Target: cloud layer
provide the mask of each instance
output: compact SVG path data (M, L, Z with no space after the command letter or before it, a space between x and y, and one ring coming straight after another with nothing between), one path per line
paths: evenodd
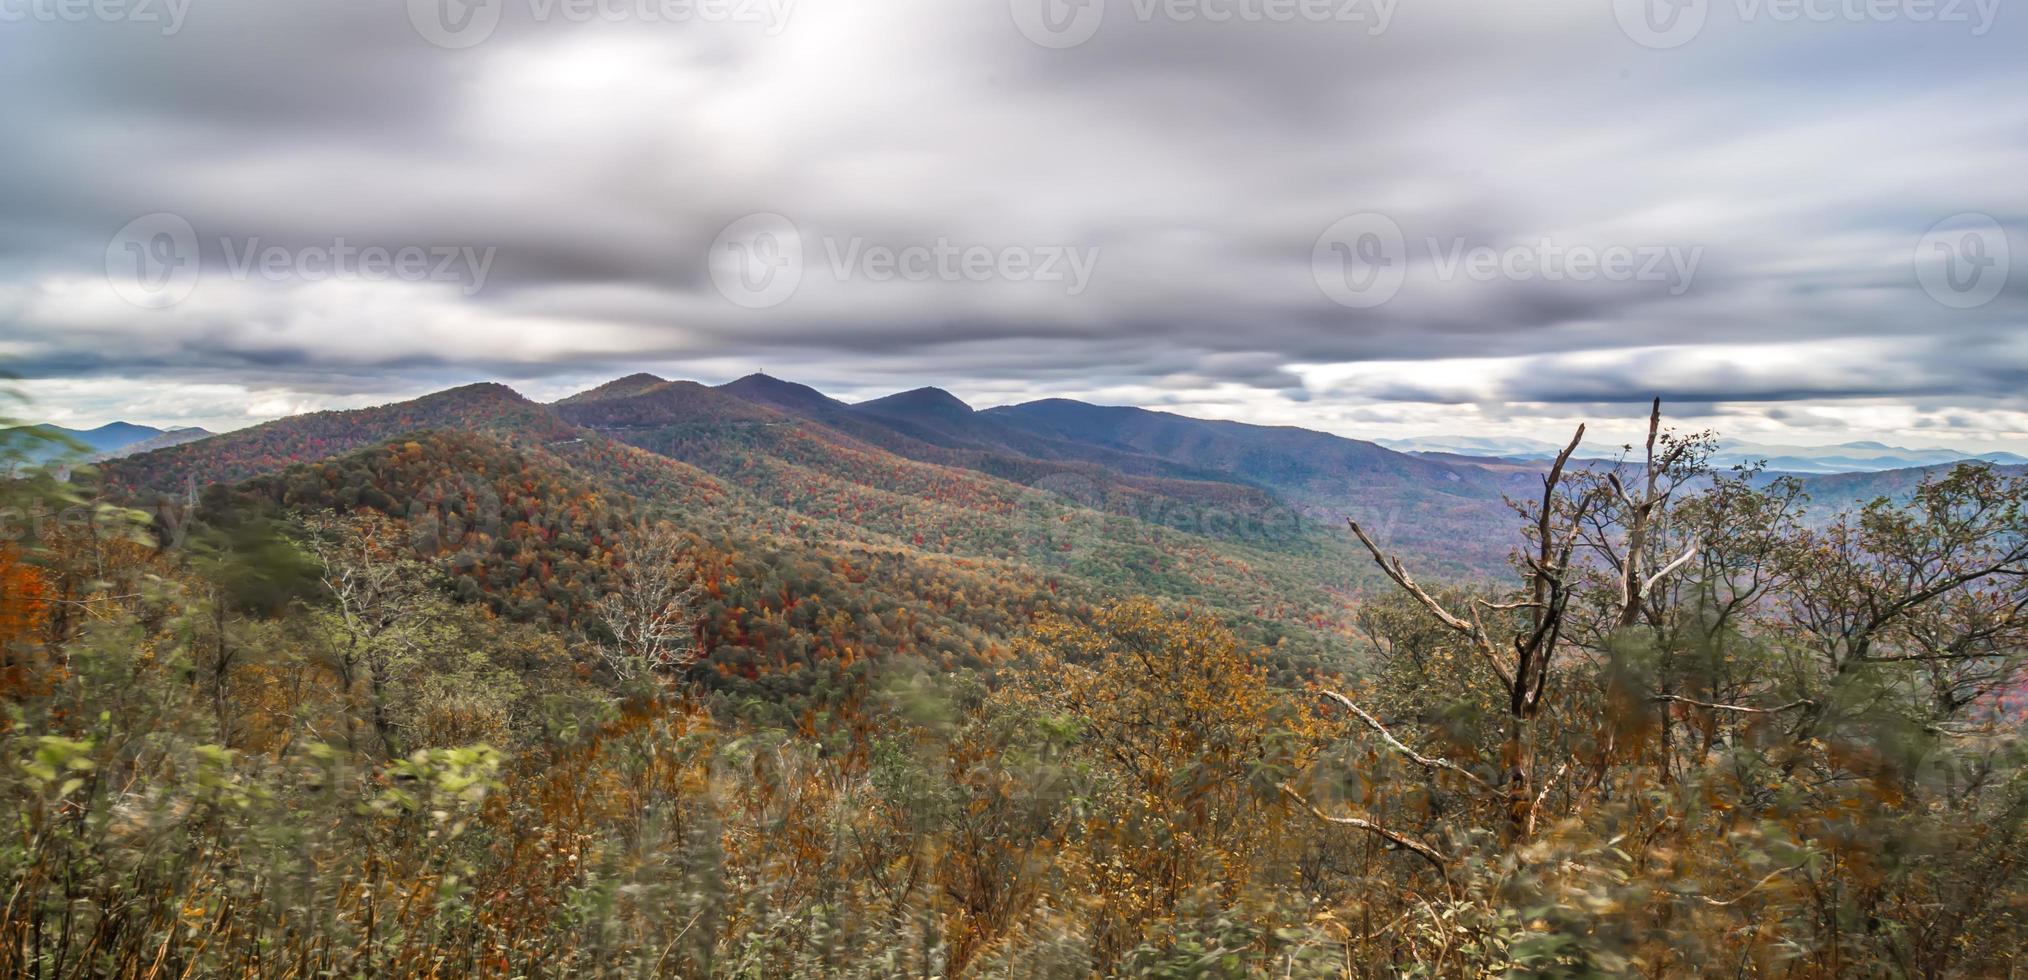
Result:
M983 404L1062 394L1373 435L1466 429L1536 435L1661 394L1742 437L1823 442L1865 433L1984 446L2028 443L2028 181L2028 19L1966 1L1927 23L1878 5L1697 3L1702 29L1670 48L1627 16L1638 0L1490 4L1443 0L1301 4L1264 0L1109 0L1083 43L1053 48L1032 39L1041 14L1078 15L1070 0L829 0L712 6L645 0L495 0L477 5L484 41L448 49L442 17L462 6L191 0L178 24L33 16L40 0L1 0L0 67L0 126L13 137L0 177L0 354L56 416L233 425L286 411L378 401L486 376L540 395L643 367L716 381L760 367L852 396L935 382ZM794 294L752 310L728 299L711 264L755 260L720 232L754 212L790 221L803 249ZM1034 275L910 273L905 257L942 248L1029 257L1060 249L1096 256L1084 288ZM1364 213L1385 216L1399 240L1337 242L1346 270L1399 275L1383 303L1350 306L1332 299L1330 227ZM338 248L490 253L483 277L470 263L422 272L329 261ZM189 222L194 253L131 251L119 236L133 219L162 211ZM2005 287L1971 306L1921 266L1947 257ZM146 309L119 288L152 271L195 272L175 303ZM1965 212L1990 218L2000 232L1972 244L1967 219L1931 230ZM1632 257L1620 273L1571 266L1571 256Z

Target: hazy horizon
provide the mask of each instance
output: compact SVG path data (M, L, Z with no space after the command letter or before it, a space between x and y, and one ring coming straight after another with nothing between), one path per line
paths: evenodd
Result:
M1491 439L1526 440L1553 447L1567 443L1572 432L1545 427L1540 434L1475 432L1462 428L1393 432L1339 430L1299 423L1261 422L1253 419L1187 412L1163 405L1128 405L1124 403L1091 402L1095 404L1143 408L1191 417L1273 425L1290 424L1348 438L1385 443L1393 440ZM308 412L368 408L405 401L446 389L434 389L413 394L303 409L265 418L210 420L212 424L119 417L64 420L39 418L16 420L26 424L58 425L72 430L88 430L121 422L167 430L180 427L200 428L221 434ZM1879 443L1895 449L1960 451L1970 455L2014 451L2012 445L2028 446L2027 442L2006 445L1885 440L1857 435L1811 440L1805 435L1780 443L1744 438L1718 430L1716 434L1724 446L1819 448L1862 443ZM1583 420L1588 432L1582 446L1601 454L1638 441L1646 407L1636 405L1619 412ZM446 387L460 387L471 384L503 384L535 402L550 403L624 376L616 375L581 384L482 379ZM852 405L923 387L943 388L933 383L886 390L855 390L842 396L837 389L756 369L749 372L807 386ZM1019 398L995 402L981 401L951 389L951 393L977 411L1039 400ZM671 373L642 371L669 380L682 380L717 386L747 375L714 379L693 378ZM1672 418L1670 428L1677 431L1697 431L1702 427ZM21 407L33 411L33 404Z

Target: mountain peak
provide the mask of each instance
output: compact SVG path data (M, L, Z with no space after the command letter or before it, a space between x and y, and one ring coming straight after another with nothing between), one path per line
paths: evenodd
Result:
M412 404L419 406L434 406L446 404L487 403L495 402L516 405L532 404L517 391L507 385L495 382L478 382L427 394L413 400Z
M927 415L942 417L968 416L975 412L971 407L947 391L934 387L923 387L856 404L855 408L881 414L918 416Z
M808 386L757 372L716 387L721 391L747 401L792 411L841 408L841 403Z
M152 427L121 421L113 421L87 431L91 434L101 434L114 435L137 432L153 434L164 430Z
M557 404L575 404L606 399L631 397L670 384L667 380L646 372L638 372L603 384L591 389L564 398Z
M216 435L202 427L174 426L148 437L133 442L99 451L90 458L94 462L102 462L199 441Z
M740 398L734 393L683 379L630 387L615 382L556 403L560 416L576 424L597 428L651 427L710 422L778 422L786 416L771 406Z

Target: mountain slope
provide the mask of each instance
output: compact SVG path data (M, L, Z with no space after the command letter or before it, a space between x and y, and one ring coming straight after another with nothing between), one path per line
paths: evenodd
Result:
M986 455L972 460L984 471L1011 469L1007 456L1025 460L1096 463L1122 474L1192 480L1227 480L1221 474L1189 468L1142 454L1041 436L974 409L941 389L920 389L853 405L829 398L808 387L755 374L721 386L720 390L818 422L859 439L918 459L936 455L936 449ZM938 462L956 459L946 454Z
M1867 472L1796 476L1809 496L1811 511L1822 516L1855 510L1881 497L1903 502L1926 480L1942 479L1963 463L1937 465ZM2028 476L2028 465L1996 465L1992 469L2001 474L2014 477Z
M1208 421L1138 408L1096 406L1063 398L987 410L985 414L1049 437L1145 455L1240 480L1281 493L1306 512L1335 524L1347 516L1361 521L1393 547L1437 561L1446 573L1471 575L1497 568L1510 547L1510 516L1502 498L1504 478L1481 467L1407 455L1374 444L1294 427L1267 427L1227 421Z
M817 401L804 392L749 380L732 388L780 403L801 405L817 418L789 415L730 393L681 383L635 386L631 395L568 399L552 406L561 418L600 435L692 465L753 496L764 509L749 519L764 523L795 515L790 533L1022 564L1103 589L1196 599L1269 630L1271 620L1293 617L1311 634L1306 647L1346 631L1347 598L1366 572L1341 527L1305 520L1267 491L1234 483L1146 481L1092 465L959 451L909 439L857 407ZM946 397L925 393L902 401L926 403L946 420L960 420L970 411ZM989 472L995 466L1021 471L1031 482Z
M918 424L963 426L975 413L971 407L945 390L933 387L923 387L867 401L853 406L860 412L892 418Z
M1323 489L1350 473L1358 474L1363 484L1389 487L1416 486L1428 491L1478 497L1491 489L1470 470L1409 456L1374 444L1293 427L1267 427L1227 421L1201 420L1138 408L1096 406L1064 399L1052 399L988 410L988 414L1045 435L1149 455L1198 468L1238 476L1255 483L1279 487Z
M669 381L648 373L637 373L605 383L594 388L573 395L561 400L558 404L577 404L629 397L668 385Z
M556 499L566 512L627 498L732 553L768 553L789 568L819 555L859 554L857 560L924 583L954 568L1062 598L1141 594L1195 602L1259 642L1279 644L1287 663L1319 663L1344 656L1351 635L1350 602L1370 576L1340 528L1298 520L1267 491L1234 483L1161 483L1201 494L1191 506L1097 465L1003 457L1008 466L1036 468L1041 486L1028 486L967 467L914 459L817 422L695 383L637 377L544 407L499 385L471 386L379 408L305 415L104 464L106 489L166 517L192 488L288 475L268 493L278 507L372 508L414 520L440 520L446 493L468 502L497 496L516 545L486 557L482 592L516 615L575 620L567 594L590 588L564 566L599 558L549 554L560 541L597 546L598 528L539 519ZM972 593L977 584L904 600L898 592L881 615L921 616L919 604ZM847 416L899 445L907 439L856 410ZM780 601L792 607L799 588L790 580ZM531 488L567 485L585 489L554 493ZM963 453L916 442L924 453ZM535 462L506 464L501 451ZM471 439L505 448L475 451ZM1264 516L1249 508L1281 508Z
M696 537L690 548L702 581L698 641L710 667L704 679L711 688L760 699L751 709L779 711L784 719L861 689L876 671L986 667L1007 657L1007 641L1040 609L1068 612L1097 598L1060 590L1041 572L1018 563L957 559L897 547L869 547L838 535L781 536L756 522L712 530L678 518ZM576 455L597 438L550 448L521 446L476 432L434 432L396 439L205 492L200 516L211 527L231 526L251 518L382 513L399 532L390 543L441 567L453 594L512 619L553 623L597 639L602 628L590 611L591 601L614 586L614 569L626 562L627 525L671 503L618 490L607 479L609 458Z
M1213 534L1295 519L1285 501L1227 475L1196 470L1144 455L1041 437L973 410L946 392L927 388L854 406L828 397L808 387L754 374L717 389L789 413L869 447L875 447L912 460L965 469L1043 490L1081 506L1177 528Z
M1435 436L1372 440L1378 445L1404 453L1424 453L1517 459L1552 459L1564 447L1546 441L1514 437L1451 436Z
M324 459L404 433L438 430L490 432L511 440L535 444L566 440L581 435L546 408L528 400L504 385L485 383L450 389L405 402L357 410L320 412L286 418L194 442L110 461L100 468L108 488L116 493L148 492L174 494L213 483L230 483L278 470L293 463Z
M753 403L765 405L793 414L804 415L847 410L850 406L843 402L831 398L808 386L756 373L719 386L718 390Z
M750 425L783 424L792 421L788 415L765 406L758 405L692 381L645 381L653 376L639 375L564 399L551 406L557 416L576 424L615 429L686 424L707 426L729 424Z
M212 437L217 434L200 427L184 427L165 431L137 442L94 454L90 461L97 463L181 445Z

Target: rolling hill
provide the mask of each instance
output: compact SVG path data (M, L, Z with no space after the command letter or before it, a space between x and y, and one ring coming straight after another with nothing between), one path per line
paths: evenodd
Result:
M1298 664L1341 660L1350 646L1352 601L1368 577L1340 526L1301 515L1274 491L1229 473L1223 481L1123 474L1086 459L1035 459L1002 447L966 450L939 443L1034 443L1064 456L1120 457L1123 451L1034 434L937 393L917 393L864 409L784 386L718 388L635 375L544 406L499 385L473 385L373 409L309 414L109 462L100 467L107 492L167 514L205 486L282 509L379 510L408 524L426 542L444 525L491 528L458 585L462 596L515 616L576 624L582 595L598 589L599 554L612 526L584 516L596 511L665 516L697 536L701 547L747 569L734 579L777 583L767 595L740 593L723 617L728 636L745 636L821 594L844 588L819 574L781 578L787 567L886 568L882 599L853 617L920 619L964 596L1005 595L985 605L1000 626L960 645L963 661L1010 634L1039 602L1086 608L1107 594L1138 593L1199 605ZM1138 468L1175 471L1181 464L1129 452ZM1026 482L993 473L996 469L1029 475ZM938 442L909 437L910 426Z
M175 521L195 496L212 524L251 509L275 513L380 511L406 528L417 556L442 563L458 596L508 617L585 630L584 601L605 589L622 526L641 517L669 518L691 534L713 596L704 638L723 687L787 705L818 701L868 679L874 652L912 664L989 666L1038 609L1078 615L1110 595L1143 594L1208 610L1243 635L1272 647L1283 672L1346 664L1356 644L1353 611L1375 576L1341 523L1352 515L1430 576L1467 579L1496 573L1515 537L1503 493L1527 492L1540 463L1467 456L1422 456L1299 428L1257 426L1055 399L981 411L936 388L850 405L802 385L758 375L716 387L637 374L543 405L498 384L469 385L378 408L309 414L107 461L100 468L105 491ZM1922 471L1810 478L1811 490L1841 502L1913 488Z
M212 437L216 434L200 427L180 427L167 430L133 443L95 453L90 458L90 462L101 462L185 444Z
M1510 514L1501 495L1514 486L1511 477L1471 463L1429 459L1393 451L1376 444L1294 427L1267 427L1227 421L1210 421L1136 408L1101 407L1061 398L989 410L986 414L1039 435L1143 455L1265 488L1313 519L1336 526L1349 516L1370 527L1384 542L1446 574L1470 577L1498 567L1510 546Z
M328 411L290 417L190 443L139 454L101 467L108 488L117 493L181 494L210 484L236 482L279 470L291 464L318 460L348 452L400 434L436 430L490 432L514 441L538 444L573 438L578 433L546 409L501 384L478 384L451 389L406 402L350 411Z

